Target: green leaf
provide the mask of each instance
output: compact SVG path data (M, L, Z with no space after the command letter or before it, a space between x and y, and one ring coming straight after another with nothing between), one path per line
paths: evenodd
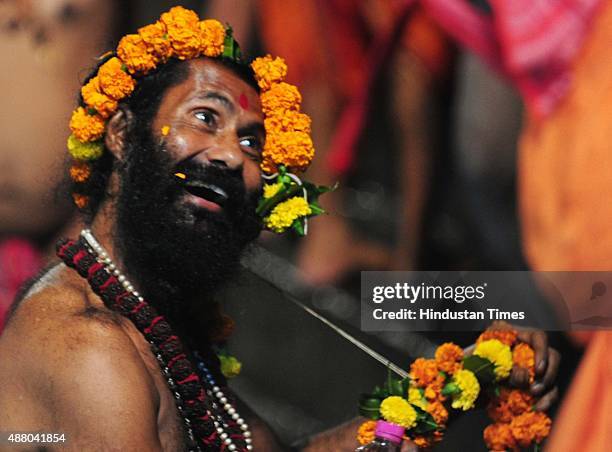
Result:
M411 378L407 377L402 380L401 381L403 394L406 395L408 394L408 391L410 383L410 379Z
M376 420L380 418L380 414L379 410L381 401L377 398L372 397L366 394L363 394L360 399L359 404L359 413L363 416L372 419Z
M461 393L461 388L460 390L459 386L454 383L449 383L444 386L444 387L441 392L442 395L447 396Z
M300 219L296 219L292 225L292 227L296 232L298 235L303 236L305 235L304 218L298 218Z
M373 391L371 395L373 396L371 397L376 397L380 399L383 399L389 396L389 392L384 389L378 386L376 386Z
M394 396L397 396L404 397L406 393L404 392L403 388L402 381L397 379L391 379L389 383L389 393Z
M309 204L309 206L311 210L312 213L310 214L313 216L320 215L326 213L326 211L320 207L315 204Z
M419 407L412 405L417 413L417 422L416 426L409 430L412 432L420 434L425 434L437 430L439 427L431 415Z
M468 370L472 371L480 382L485 384L493 382L495 379L494 364L489 360L476 355L471 355L464 358L463 361L463 367Z

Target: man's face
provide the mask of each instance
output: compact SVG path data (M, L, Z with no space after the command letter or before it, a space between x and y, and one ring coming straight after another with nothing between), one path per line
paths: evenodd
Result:
M253 191L261 188L260 162L265 136L260 100L257 92L249 85L230 70L219 63L206 59L198 59L190 62L190 77L184 82L169 89L164 97L152 126L153 134L164 139L165 146L176 163L192 162L203 167L210 165L223 167L240 173L247 191ZM183 200L200 208L214 212L222 210L222 206L206 198L186 193ZM162 129L169 127L167 136L162 137Z
M257 236L261 228L261 222L254 210L261 193L260 156L265 138L263 120L258 93L229 69L214 61L202 59L188 62L190 70L186 80L168 89L148 130L143 126L145 118L139 118L133 131L127 138L128 148L120 175L120 188L117 203L117 239L127 270L148 297L168 314L177 308L178 299L198 297L211 293L234 269L245 246Z

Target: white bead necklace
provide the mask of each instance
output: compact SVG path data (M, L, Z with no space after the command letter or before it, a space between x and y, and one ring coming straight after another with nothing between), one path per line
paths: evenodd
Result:
M239 426L243 433L247 450L252 450L252 440L248 425L232 405L216 383L212 375L200 358L197 366L204 375L210 389L206 388L207 395L212 398L216 398L227 413ZM90 229L83 229L80 234L95 254L99 263L103 264L108 272L117 278L124 288L140 301L144 301L143 297L136 291L134 287L115 265L107 252L97 240ZM207 410L213 421L216 431L221 439L226 445L229 452L238 450L230 436L224 429L229 427L222 417ZM180 392L176 391L176 386L160 353L155 350L156 346L151 342L154 354L160 365L169 387L177 401L177 408L182 412ZM183 416L188 435L193 442L195 442L189 419ZM213 408L217 408L217 404L213 400L212 404Z

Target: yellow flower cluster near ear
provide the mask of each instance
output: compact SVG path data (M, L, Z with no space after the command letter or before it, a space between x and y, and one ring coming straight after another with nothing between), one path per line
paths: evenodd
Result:
M513 365L513 361L512 352L509 346L496 339L490 339L477 344L473 354L489 360L496 366L494 370L497 380L498 380L508 377Z
M416 424L417 414L415 409L404 398L397 396L390 396L383 400L380 406L380 412L386 421L399 425L406 428L411 428Z
M264 220L265 226L272 231L279 233L283 232L292 225L296 219L305 216L310 215L312 211L306 200L301 197L293 197L275 206L272 210L269 216L265 217Z
M475 402L480 392L480 385L474 373L468 370L463 369L457 371L453 376L452 382L456 384L461 391L458 395L453 395L452 407L456 409L461 409L466 411L474 407Z
M300 112L302 98L298 88L283 81L288 71L284 59L267 56L255 59L251 65L258 83L262 91L260 97L263 111L265 116L264 121L266 132L266 141L262 155L262 161L261 168L266 172L271 173L276 172L278 166L283 165L290 171L303 171L308 167L314 156L314 148L310 134L310 117Z
M263 189L263 195L264 199L272 198L272 197L276 195L281 188L282 187L282 183L278 182L277 183L271 184L264 184Z

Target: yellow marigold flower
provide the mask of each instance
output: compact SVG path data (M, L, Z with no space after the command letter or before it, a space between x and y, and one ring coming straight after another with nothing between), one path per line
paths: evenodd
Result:
M445 343L438 347L435 353L435 359L439 369L450 374L454 373L461 368L461 361L463 357L463 350L455 344L451 343Z
M208 57L217 57L223 53L225 37L225 28L221 22L213 19L199 21L200 36L201 40L201 48L202 54Z
M91 169L90 165L84 162L76 162L71 166L70 171L70 175L73 180L78 183L82 183L86 181L89 177L91 173Z
M414 387L410 387L408 390L408 402L413 405L425 410L427 406L427 402L424 398L422 394L418 389Z
M102 156L104 149L100 142L81 142L74 135L70 135L67 141L67 145L70 155L76 160L82 161L95 160Z
M296 219L310 215L312 211L306 200L301 197L293 197L275 206L269 215L264 220L266 227L271 230L278 233L283 232L292 225Z
M372 420L368 420L361 424L362 425L358 428L357 439L360 445L364 445L369 443L373 441L375 437L376 421Z
M122 62L118 58L114 57L104 63L100 68L98 72L98 76L101 90L107 95L116 100L120 100L130 95L133 91L136 84L134 79L124 71Z
M241 370L242 365L240 361L233 356L225 355L219 355L220 365L220 369L223 375L227 378L233 378L239 375Z
M453 375L452 382L458 386L461 391L459 394L453 394L452 399L452 407L456 409L461 409L465 411L473 408L480 391L480 385L473 372L463 369L458 371Z
M263 189L263 195L264 199L267 199L272 197L278 193L283 184L279 182L272 184L264 184Z
M417 414L415 410L404 398L397 396L390 396L383 400L380 406L380 412L386 421L408 428L413 427L416 423Z
M116 100L101 92L100 83L99 79L97 76L90 79L88 83L81 88L81 93L84 103L89 107L95 109L98 114L103 118L107 118L117 110L118 104Z
M88 205L89 201L89 197L86 196L81 194L75 193L72 194L72 195L74 203L79 209L83 209L84 208Z
M314 147L310 135L303 132L282 132L284 133L273 134L267 137L262 154L262 162L261 167L266 172L275 172L277 165L284 165L294 171L302 171L306 169L314 157Z
M287 73L287 66L283 58L278 57L274 58L269 54L264 57L256 58L251 64L256 79L261 89L265 91L270 89L273 84L282 82L285 78Z
M117 54L119 58L126 66L130 74L145 74L156 67L157 61L155 57L147 50L147 45L141 37L137 34L128 34L121 39L117 48Z
M266 116L277 114L277 115L284 114L284 110L288 110L299 111L302 98L300 92L296 86L283 82L273 84L270 89L261 93L260 97L263 111Z
M307 133L311 133L311 118L306 114L290 110L288 111L283 111L278 114L273 113L265 117L264 123L267 135L274 133L292 131L299 131Z
M199 18L196 13L180 6L172 7L168 12L162 14L160 20L166 27L168 37L174 50L174 55L182 60L196 58L200 53L201 41L199 23Z
M512 353L509 346L496 339L491 339L477 343L474 354L483 358L487 359L493 363L495 367L494 371L497 379L498 380L508 377L512 368L513 363L512 358Z
M513 352L513 363L517 366L528 370L531 384L534 380L535 374L535 352L528 344L524 343L520 343L514 347Z
M90 115L83 107L78 107L73 113L70 122L70 128L74 136L81 142L89 142L97 140L103 135L105 128L105 121L100 115Z
M139 34L146 46L148 52L153 55L160 62L164 62L172 56L173 50L170 40L166 32L166 28L163 22L157 21L155 23L141 27L138 31Z

